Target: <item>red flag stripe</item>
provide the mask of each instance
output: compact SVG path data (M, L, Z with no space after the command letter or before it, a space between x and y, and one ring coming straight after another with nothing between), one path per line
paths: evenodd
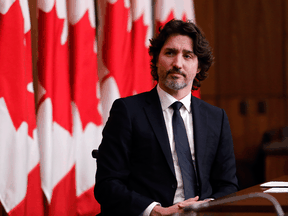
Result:
M93 1L89 0L81 1L69 0L70 46L70 55L71 87L73 103L73 137L75 141L76 149L76 184L77 206L77 215L95 215L100 212L100 207L94 197L93 189L95 182L95 176L96 164L94 159L90 156L92 149L97 149L101 141L102 119L100 112L101 108L98 83L97 66L97 56L95 47L96 43L95 18L94 6Z
M41 152L41 167L42 187L49 205L48 208L49 215L76 215L76 194L75 171L75 146L72 135L72 114L69 69L68 33L67 9L65 0L52 1L38 0L39 13L38 22L38 27L39 31L38 42L39 55L38 62L38 70L40 90L40 95L38 98L38 106L37 121L39 130L39 140Z
M34 94L32 80L31 40L30 25L30 19L27 1L20 1L6 1L1 4L0 13L0 86L1 84L0 93L0 156L1 160L0 173L1 178L0 191L0 200L8 215L43 215L43 203L40 180L39 155L39 149L36 132L36 125L34 103ZM32 202L34 207L30 208Z
M133 94L151 90L153 84L152 79L150 72L150 57L148 52L149 44L149 40L152 36L152 11L151 4L152 4L151 0L142 1L136 0L131 0L132 14L132 21L133 19L132 26L132 56L133 74L134 78L133 83Z

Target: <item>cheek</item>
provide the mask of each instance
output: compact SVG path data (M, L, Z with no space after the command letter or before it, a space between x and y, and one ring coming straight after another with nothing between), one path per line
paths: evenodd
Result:
M158 76L162 76L160 75L163 74L164 68L163 70L163 65L162 64L158 62L157 67L157 72Z
M161 61L158 61L158 67L157 65L158 69L160 69L162 71L166 69L166 65L165 62Z
M159 65L157 72L158 72L158 76L159 76L163 77L166 73L166 69L162 66L164 65Z
M190 79L194 79L198 72L198 70L197 65L193 65L193 67L192 67L187 68L186 72L187 71L191 72L189 74L188 72Z
M172 65L173 60L170 58L168 58L164 56L163 56L159 58L157 64L159 67L164 68L166 69L170 67L170 65Z
M198 63L195 62L192 66L191 64L191 68L190 68L192 72L193 70L193 75L195 73L196 74L200 72L200 67L199 69Z

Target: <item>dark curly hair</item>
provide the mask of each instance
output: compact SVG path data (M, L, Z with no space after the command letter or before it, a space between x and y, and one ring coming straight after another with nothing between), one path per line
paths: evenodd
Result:
M212 54L212 50L208 42L203 34L199 28L193 23L189 21L186 22L181 20L177 20L173 19L166 24L163 28L159 27L159 34L154 38L150 39L149 55L152 57L150 66L151 68L151 74L154 80L158 81L159 78L157 72L157 66L156 66L160 52L164 44L170 36L175 35L182 35L189 36L193 41L193 51L197 57L199 66L201 70L196 76L193 82L192 90L196 90L200 87L201 83L200 82L207 78L208 74L207 72L213 62L214 58Z

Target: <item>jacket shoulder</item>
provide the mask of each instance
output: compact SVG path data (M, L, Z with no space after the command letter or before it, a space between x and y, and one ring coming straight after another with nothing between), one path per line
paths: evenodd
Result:
M135 107L143 106L147 105L147 101L149 103L152 99L152 101L156 99L158 96L156 89L153 89L153 90L146 92L145 92L130 96L121 98L115 100L114 103L122 103L129 107Z
M198 106L202 109L204 109L208 111L210 110L211 111L217 112L221 112L225 111L223 109L216 106L212 105L207 102L206 102L201 99L197 98L193 96L192 97L192 102L198 104Z

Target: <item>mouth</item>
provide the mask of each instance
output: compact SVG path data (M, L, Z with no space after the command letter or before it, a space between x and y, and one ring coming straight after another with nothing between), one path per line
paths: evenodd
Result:
M168 70L166 76L167 78L170 73L172 77L179 78L180 76L184 76L182 77L186 78L186 76L183 72L179 70L171 69L172 70Z

